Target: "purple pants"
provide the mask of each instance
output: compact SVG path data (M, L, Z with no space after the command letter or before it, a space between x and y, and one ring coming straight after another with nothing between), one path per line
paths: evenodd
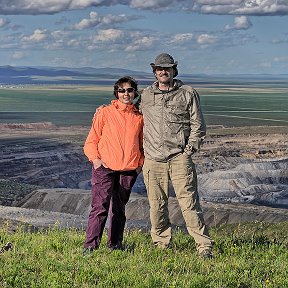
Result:
M92 187L92 194L91 211L89 215L87 228L86 231L86 238L83 247L96 249L100 244L103 232L109 212L110 223L108 233L108 247L112 247L116 245L122 244L125 224L126 220L125 211L125 206L129 199L131 193L131 189L135 182L137 177L137 173L135 170L131 171L115 171L101 166L96 169L92 168L92 177L91 181Z

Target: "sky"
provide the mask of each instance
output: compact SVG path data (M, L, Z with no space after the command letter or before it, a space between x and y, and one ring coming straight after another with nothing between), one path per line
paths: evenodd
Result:
M154 62L156 56L163 52L171 54L178 63L179 73L203 74L288 74L288 0L119 0L0 0L0 65L69 67L122 68L139 71L150 72L150 63Z

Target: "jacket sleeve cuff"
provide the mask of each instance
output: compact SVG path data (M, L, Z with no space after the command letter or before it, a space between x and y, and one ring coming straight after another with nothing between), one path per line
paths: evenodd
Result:
M201 139L188 143L184 149L184 152L189 155L191 155L198 151L199 150L201 145L203 141L203 139Z
M197 152L197 148L196 150L193 146L192 148L188 146L186 146L184 150L184 153L188 155L189 156L190 156L196 152Z

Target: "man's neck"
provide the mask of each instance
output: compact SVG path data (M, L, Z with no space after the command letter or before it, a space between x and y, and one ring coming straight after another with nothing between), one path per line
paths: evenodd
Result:
M171 90L171 89L173 86L173 80L168 83L162 83L158 82L158 88L162 91L166 91Z

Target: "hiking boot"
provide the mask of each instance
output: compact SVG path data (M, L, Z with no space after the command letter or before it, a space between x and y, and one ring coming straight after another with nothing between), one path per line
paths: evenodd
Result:
M86 256L91 256L93 254L93 250L95 250L91 247L85 248L84 246L82 254L84 258Z
M172 247L171 243L167 244L165 244L161 242L156 242L158 243L154 243L155 247L159 248L160 249L164 250L172 248Z
M3 246L0 250L0 253L4 253L6 251L12 250L13 246L14 245L10 242L7 243L7 244Z
M119 242L120 243L115 244L117 245L108 246L109 251L111 252L115 250L119 250L123 251L124 249L124 248L123 244Z
M212 250L210 249L205 249L199 253L199 255L203 260L212 259L213 257Z

